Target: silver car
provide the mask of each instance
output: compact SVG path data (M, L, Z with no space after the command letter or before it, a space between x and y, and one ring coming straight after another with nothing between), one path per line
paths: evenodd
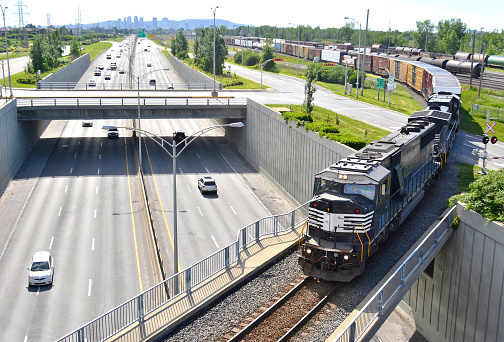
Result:
M217 185L215 181L212 177L208 176L207 176L200 178L198 181L198 188L201 193L206 192L211 192L217 194Z
M53 284L54 270L54 266L53 259L49 252L45 251L40 251L35 253L31 261L30 266L26 268L29 270L28 282L28 286L43 285Z

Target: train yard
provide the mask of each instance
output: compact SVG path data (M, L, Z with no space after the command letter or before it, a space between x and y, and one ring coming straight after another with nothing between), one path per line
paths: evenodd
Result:
M485 88L499 90L504 90L504 73L489 71L485 71L481 79L481 84L482 88ZM461 84L470 85L470 74L457 74L457 78ZM472 83L472 87L479 87L480 79L473 78Z

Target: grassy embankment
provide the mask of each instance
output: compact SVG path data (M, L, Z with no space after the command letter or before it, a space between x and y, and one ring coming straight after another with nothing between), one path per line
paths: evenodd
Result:
M92 60L103 51L111 47L113 43L107 42L99 42L89 45L83 45L84 49L82 51L82 55L89 52L91 60ZM37 75L27 73L24 71L19 73L11 75L12 85L15 88L34 88L37 86L34 84L26 84L17 82L19 79L23 79L30 78L35 79ZM72 60L70 56L66 56L61 58L65 61L65 64L61 66L50 71L45 72L40 74L40 80L47 76L58 71L68 65ZM6 86L9 86L8 78L6 76ZM15 58L9 52L9 58ZM24 55L28 55L27 51ZM15 57L21 57L20 55Z

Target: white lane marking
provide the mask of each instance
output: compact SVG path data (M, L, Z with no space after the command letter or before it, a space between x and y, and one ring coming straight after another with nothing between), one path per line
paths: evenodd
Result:
M201 209L198 207L197 207L199 212L202 217L203 215Z
M102 156L100 153L99 158L101 161Z
M231 205L230 207L231 209L236 216L237 214L233 207Z
M65 190L64 192L67 193L68 187L68 185L66 185Z
M217 248L220 248L215 239L213 235L211 237L213 241Z
M181 168L179 168L179 173L183 174L183 172Z
M188 185L187 184L188 191L191 192L192 192L191 189L192 188Z
M78 146L80 146L80 140L78 143Z
M37 290L37 297L39 295L41 286L39 286Z
M496 166L503 167L504 165L504 164L500 163L494 163Z
M256 199L258 202L270 215L271 217L271 213L268 209L262 202L255 194L250 188L247 184L243 176L237 172L231 164L220 151L219 149L218 151L221 156L226 162L233 171L239 178L246 187L250 192Z
M196 155L200 160L200 157L198 153L196 153Z
M101 174L100 173L100 169L98 167L97 175Z
M74 154L74 159L78 158L77 157L77 153Z
M96 218L97 210L98 209L94 209L94 218Z
M53 249L52 248L53 243L54 239L54 236L52 236L49 247L49 250Z
M98 186L96 186L95 194L98 194Z
M88 296L91 296L92 279L89 279L88 292Z
M28 338L27 334L24 339L24 342L27 342Z
M208 169L207 168L206 166L205 169L207 172L208 173L210 173Z
M92 241L92 246L91 250L94 251L95 243L95 238L93 238Z
M70 169L70 174L74 173L73 172L73 168Z
M60 216L62 211L62 207L60 207L58 214L58 216Z
M100 143L100 147L102 147L103 143Z

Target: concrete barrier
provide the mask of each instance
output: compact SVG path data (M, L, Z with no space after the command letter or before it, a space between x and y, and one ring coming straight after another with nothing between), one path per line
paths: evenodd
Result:
M315 174L332 164L356 151L347 146L318 135L316 132L308 131L303 127L299 127L293 122L286 122L278 112L248 98L247 103L247 118L244 122L245 126L240 129L226 128L226 138L235 145L251 165L274 183L284 196L298 203L304 203L312 197ZM218 120L219 123L227 123L230 121Z
M16 174L19 169L33 147L50 122L51 121L18 121L16 101L15 99L6 103L1 101L0 114L0 196L4 192L7 186Z
M504 309L503 300L504 278L504 225L500 222L489 221L476 212L469 210L459 203L456 209L460 219L459 226L443 248L437 255L428 271L423 273L396 308L415 325L418 331L430 341L451 342L486 341L500 341L504 335Z
M91 62L90 57L87 52L86 54L80 57L75 60L70 64L54 73L47 76L39 82L76 82L80 80L80 79L90 66Z
M168 56L168 60L172 66L174 70L180 79L185 83L208 83L213 82L213 78L209 77L203 73L199 71L194 69L183 62L174 56L170 53ZM216 84L215 86L218 91L222 89L221 83L216 80Z

